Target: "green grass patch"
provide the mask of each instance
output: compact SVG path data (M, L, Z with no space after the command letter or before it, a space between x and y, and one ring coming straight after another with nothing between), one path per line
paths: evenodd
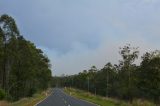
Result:
M96 96L90 93L84 91L71 88L65 88L64 91L72 96L73 96L80 99L88 101L101 106L120 106L122 105L119 105L119 102L118 104L114 101L110 99L106 99L106 98L100 96Z
M148 101L143 100L139 100L138 98L138 100L134 100L132 104L128 103L124 101L110 98L106 98L101 96L96 95L96 96L92 94L81 90L70 88L65 88L64 91L68 94L77 98L88 101L101 106L157 106L152 103Z

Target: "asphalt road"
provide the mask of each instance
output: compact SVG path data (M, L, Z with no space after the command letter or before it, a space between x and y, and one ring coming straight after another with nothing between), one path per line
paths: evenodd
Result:
M96 106L96 105L82 100L72 97L63 92L63 90L57 88L55 89L54 89L52 94L44 100L38 104L36 105L39 106Z

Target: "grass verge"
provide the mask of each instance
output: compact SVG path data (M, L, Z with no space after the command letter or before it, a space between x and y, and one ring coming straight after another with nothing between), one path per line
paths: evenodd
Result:
M70 88L65 88L64 91L68 94L77 98L91 102L100 106L157 106L152 103L147 101L141 100L134 100L132 104L119 100L114 99L110 98L100 97L102 96L96 96L92 94L81 90Z
M18 101L11 103L6 102L8 101L0 101L0 106L33 106L37 103L45 98L51 93L51 89L49 89L49 90L41 92L41 93L34 94L33 97L27 98L23 98Z

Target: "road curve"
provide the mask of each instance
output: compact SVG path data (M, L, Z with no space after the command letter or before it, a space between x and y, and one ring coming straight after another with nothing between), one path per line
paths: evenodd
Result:
M84 101L70 96L63 92L63 90L56 88L55 88L52 94L44 100L35 106L97 106L97 105Z

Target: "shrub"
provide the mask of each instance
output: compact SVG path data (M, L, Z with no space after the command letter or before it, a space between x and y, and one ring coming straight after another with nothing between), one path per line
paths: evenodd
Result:
M4 99L6 95L4 90L2 89L0 89L0 100L3 100Z

